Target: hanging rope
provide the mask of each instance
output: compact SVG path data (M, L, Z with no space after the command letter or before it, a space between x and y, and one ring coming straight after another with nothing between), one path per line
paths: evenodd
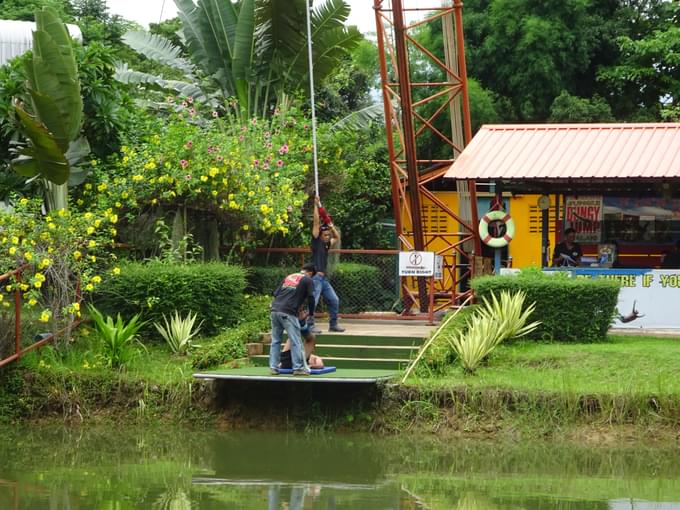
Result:
M315 100L314 90L312 42L311 21L311 12L309 0L306 0L307 18L308 59L309 73L310 102L311 104L312 129L313 147L313 162L315 185L315 195L319 197L318 159L317 152L317 138L316 123Z

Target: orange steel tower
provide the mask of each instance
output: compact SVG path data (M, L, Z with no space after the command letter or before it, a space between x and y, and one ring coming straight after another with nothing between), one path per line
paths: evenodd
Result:
M476 231L478 221L475 181L459 182L457 186L459 209L455 211L432 192L445 172L471 138L471 130L463 38L462 5L461 0L442 0L439 6L426 7L423 0L413 0L413 7L403 5L410 0L374 0L387 137L390 162L393 207L400 250L434 251L443 257L443 278L431 283L429 290L424 278L402 277L401 286L407 312L416 307L424 313L432 302L436 310L457 306L472 294L466 283L473 275L475 254L480 255L480 241ZM426 24L437 30L442 30L445 55L436 55L413 35ZM426 18L408 24L404 17L423 13ZM418 67L427 81L416 78L412 67ZM437 148L437 155L431 155L433 143ZM429 147L430 155L426 156L424 147Z

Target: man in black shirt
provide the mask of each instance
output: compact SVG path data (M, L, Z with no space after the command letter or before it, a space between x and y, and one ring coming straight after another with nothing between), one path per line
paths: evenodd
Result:
M312 253L312 260L317 272L313 279L315 304L318 304L321 295L323 295L329 314L329 332L342 332L346 330L338 325L339 299L332 286L327 276L328 252L340 239L340 235L333 223L331 218L321 206L318 195L315 199L311 247ZM314 333L321 333L314 326L314 318L311 312L308 321Z
M576 231L572 228L567 228L564 232L565 240L562 242L556 245L553 255L553 266L558 266L562 267L571 266L576 266L580 265L582 254L582 250L579 244L575 241Z
M311 315L313 314L315 305L314 294L314 285L312 279L316 272L313 264L305 264L300 272L288 275L274 293L274 300L271 307L272 340L269 360L270 372L277 375L280 362L282 337L284 329L287 333L291 344L292 366L294 375L309 375L309 370L305 358L301 340L300 324L298 313L305 300Z

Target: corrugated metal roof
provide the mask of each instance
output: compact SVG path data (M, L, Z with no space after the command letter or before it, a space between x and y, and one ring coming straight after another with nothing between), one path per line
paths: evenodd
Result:
M0 65L4 65L9 60L24 53L32 47L32 33L36 28L36 24L33 22L10 20L0 20ZM76 25L66 24L69 33L72 38L77 40L82 41L82 34L80 28Z
M504 179L581 179L680 178L680 123L647 123L613 124L537 124L515 125L484 125L445 174L446 178L487 180Z

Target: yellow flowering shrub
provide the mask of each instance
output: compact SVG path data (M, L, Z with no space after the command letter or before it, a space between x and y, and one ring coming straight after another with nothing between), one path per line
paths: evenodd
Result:
M0 211L0 274L22 267L26 267L21 275L3 283L3 290L6 296L17 291L21 293L24 305L31 307L42 307L38 317L41 322L49 323L53 330L67 328L81 314L79 295L92 291L102 280L101 274L108 257L107 252L116 233L117 215L111 210L106 210L101 213L79 212L63 209L45 214L41 212L42 200L22 198L14 201L14 211ZM10 299L5 298L0 303L0 307L11 307ZM118 274L115 267L110 273Z
M234 245L254 244L275 234L286 235L300 223L302 205L307 197L305 189L312 158L309 127L304 122L295 120L295 112L285 115L277 113L267 120L253 119L241 127L217 112L208 112L205 116L187 105L154 128L143 142L133 146L123 146L120 153L108 166L97 164L77 201L78 205L97 204L134 217L143 211L159 207L169 211L178 206L187 207L211 216L218 221L223 243Z

